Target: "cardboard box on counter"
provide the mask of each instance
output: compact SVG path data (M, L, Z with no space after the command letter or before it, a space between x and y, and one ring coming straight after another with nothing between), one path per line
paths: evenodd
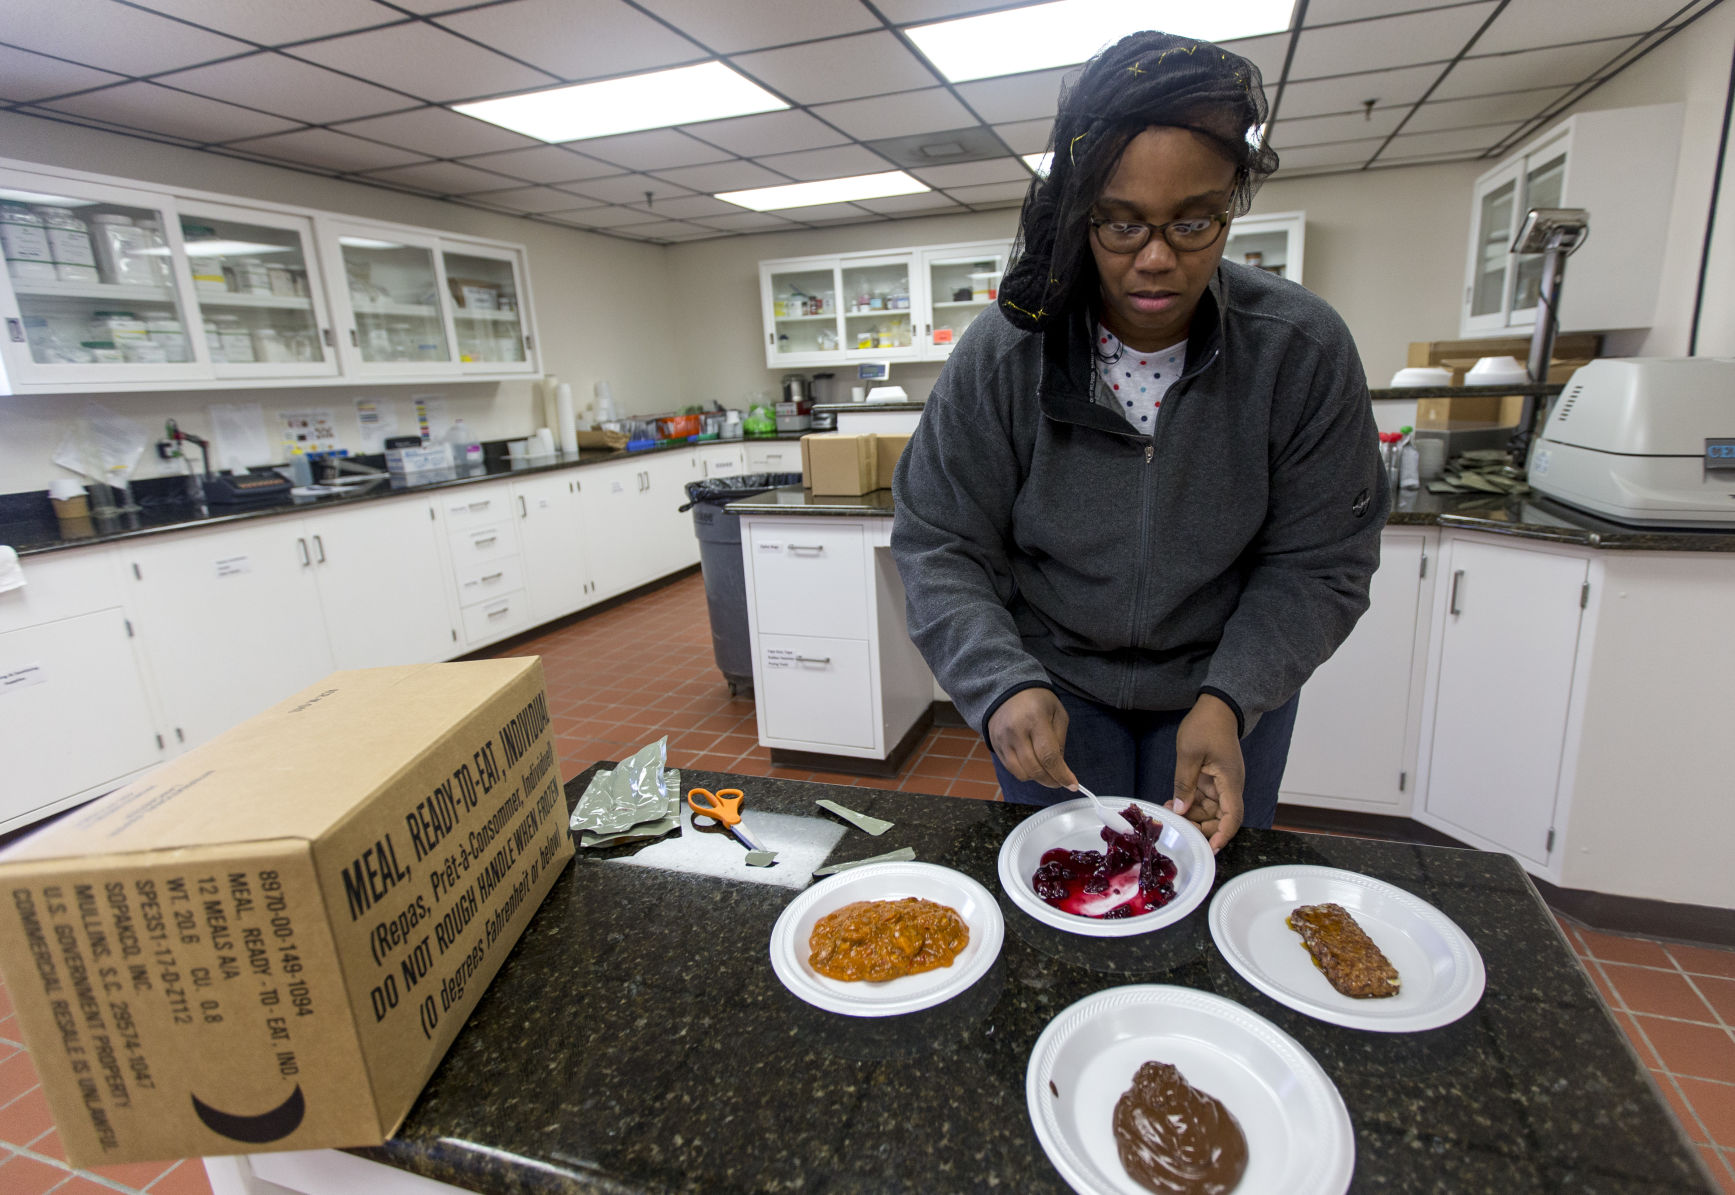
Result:
M896 463L910 438L909 434L855 433L814 433L801 438L803 484L817 494L857 496L891 486Z
M380 1144L402 1120L572 852L540 660L522 658L341 672L0 852L0 969L69 1158L77 1166L209 1155Z

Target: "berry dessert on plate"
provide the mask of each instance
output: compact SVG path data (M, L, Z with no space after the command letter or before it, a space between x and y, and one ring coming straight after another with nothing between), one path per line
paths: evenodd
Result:
M1045 852L1032 878L1032 887L1044 902L1067 913L1102 919L1121 919L1148 913L1169 903L1175 896L1176 863L1157 848L1163 825L1148 816L1134 803L1119 811L1134 828L1134 834L1120 834L1104 826L1100 833L1106 849L1079 851L1057 848Z

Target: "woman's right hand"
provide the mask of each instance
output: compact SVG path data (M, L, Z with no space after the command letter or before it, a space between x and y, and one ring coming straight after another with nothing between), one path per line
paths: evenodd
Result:
M1034 687L1014 693L998 707L989 721L988 736L992 748L1002 765L1018 780L1033 781L1055 788L1073 788L1077 782L1063 755L1069 717L1054 691L1041 687Z

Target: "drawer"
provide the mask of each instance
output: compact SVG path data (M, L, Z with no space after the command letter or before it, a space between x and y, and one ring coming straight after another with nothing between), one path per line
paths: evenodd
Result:
M790 441L761 445L748 445L745 449L747 472L801 472L801 455L799 442Z
M508 556L517 556L518 552L514 529L510 521L501 520L450 533L450 539L455 575L461 580L475 564L496 560Z
M518 590L463 607L461 612L466 642L472 645L499 638L525 628L529 623L529 604L524 590Z
M807 526L805 520L752 521L747 534L752 554L754 603L760 632L862 639L867 638L869 593L873 581L867 571L862 527L847 525Z
M696 456L702 477L712 477L739 475L744 471L743 454L739 448L724 450L700 450Z
M27 583L21 588L0 593L0 632L6 632L122 605L111 558L107 549L84 549L23 557L19 563Z
M510 492L504 485L473 489L460 489L446 496L441 503L448 532L454 533L483 524L496 522L511 517Z
M521 557L512 555L500 558L468 563L457 571L457 589L460 606L467 605L524 588Z
M876 709L867 643L857 640L761 634L755 684L766 736L799 749L823 750L828 747L875 748Z

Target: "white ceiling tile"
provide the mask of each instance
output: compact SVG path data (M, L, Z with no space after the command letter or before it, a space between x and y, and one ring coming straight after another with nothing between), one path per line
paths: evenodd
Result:
M572 193L551 187L523 187L517 188L480 191L468 188L468 198L519 212L543 212L571 210L582 205L583 201Z
M1302 30L1289 73L1292 78L1301 79L1451 60L1465 45L1496 6L1494 0L1430 10L1324 28Z
M459 157L512 149L536 147L544 143L438 106L343 123L337 126L341 131L399 146L437 157Z
M532 182L543 183L561 183L622 173L618 167L589 158L560 146L546 145L463 158L466 164Z
M951 188L981 184L1015 182L1027 185L1032 176L1028 168L1018 158L999 158L980 161L911 169L910 173L924 183L937 188Z
M652 222L630 226L632 235L642 237L660 239L675 235L681 235L695 231L693 227L682 222L663 220L659 221L652 217Z
M813 227L824 227L888 223L890 219L877 213L859 212L852 216L839 215L830 217L810 219L806 223Z
M946 188L946 194L961 202L973 206L996 206L1022 202L1029 190L1029 181L1023 182L1009 182L972 186Z
M1076 66L1051 70L993 78L958 85L957 90L966 103L978 113L984 122L995 124L1041 119L1053 120L1057 112L1062 82L1079 71Z
M1435 64L1380 71L1370 71L1314 80L1288 82L1284 89L1278 115L1280 119L1359 111L1367 99L1376 100L1376 107L1409 106L1418 101L1441 75L1443 66Z
M312 129L269 137L231 143L229 147L268 157L341 171L352 172L401 165L425 160L422 155L329 130Z
M892 163L867 149L852 145L788 154L766 156L756 159L760 165L794 179L806 181L882 173L897 169Z
M1277 178L1284 178L1289 171L1324 167L1359 166L1369 160L1385 141L1384 137L1322 145L1309 146L1280 152L1281 165Z
M1270 130L1270 143L1284 159L1290 149L1310 145L1366 138L1387 136L1394 131L1409 109L1385 108L1374 110L1371 114L1353 113L1293 119L1280 118Z
M789 177L774 172L752 162L739 160L702 166L656 172L656 176L676 185L707 194L783 184L791 181Z
M1038 153L1046 151L1052 133L1053 119L1042 119L995 125L995 131L1016 154Z
M678 244L713 239L720 239L728 235L723 232L689 224L683 232L666 234L659 239L668 244ZM639 233L637 227L626 230L629 234Z
M544 218L567 224L589 228L612 228L626 225L643 224L654 220L643 213L621 207L605 206L584 210L566 211L542 214Z
M415 187L444 194L470 194L487 191L498 191L510 186L513 180L454 162L433 162L368 172L368 177Z
M1442 100L1509 91L1525 87L1572 86L1584 80L1634 45L1638 39L1620 38L1511 54L1468 57L1456 64L1430 98Z
M646 191L650 192L654 201L693 194L690 190L645 174L625 174L606 178L575 182L563 188L583 197L604 203L644 203Z
M734 65L767 87L800 104L815 104L933 86L940 80L890 33L881 31L735 57Z
M711 217L730 214L741 210L738 206L706 195L697 195L656 201L648 210L653 218L659 217L668 219L685 220L697 217Z
M1481 54L1530 49L1542 46L1645 33L1667 22L1686 0L1621 0L1617 3L1586 3L1582 0L1526 0L1506 6L1472 51Z
M830 203L780 210L780 214L791 220L807 224L815 224L841 222L856 222L880 218L875 214L869 213L849 203Z
M1397 12L1445 7L1464 2L1464 0L1311 0L1305 18L1305 26L1310 27L1344 21L1388 16Z
M269 46L339 34L404 20L402 13L371 0L296 0L292 3L240 2L236 0L133 0L136 4L215 31Z
M815 109L815 114L855 137L864 140L915 135L964 127L973 123L969 113L941 87L868 99L849 101L821 106Z
M705 60L709 57L700 46L619 0L511 0L507 2L438 18L437 23L567 80L629 74L662 67Z
M1569 88L1557 87L1455 100L1431 101L1423 105L1404 126L1404 134L1417 133L1531 119L1568 93Z
M570 148L594 158L630 170L661 170L725 160L732 155L674 129L665 128L633 133L562 143Z
M295 122L144 82L135 81L42 105L51 109L99 119L150 131L162 132L200 142L217 142L287 131L297 126Z
M433 101L454 101L546 87L556 82L553 78L436 27L416 22L297 46L290 51L299 57Z
M249 51L252 47L243 42L194 29L178 21L107 0L7 0L0 16L0 39L17 48L48 54L98 68L135 76L171 70Z
M962 206L945 195L935 192L913 195L895 196L878 199L856 201L858 205L881 214L903 216L963 211Z
M1406 132L1396 137L1381 155L1380 161L1491 149L1508 135L1520 127L1518 122L1469 128L1412 134Z
M733 214L699 218L694 222L710 227L726 231L745 232L753 231L786 230L796 227L788 221L770 213L749 212L735 209Z
M834 36L878 27L879 23L859 0L802 0L798 3L766 3L726 4L713 0L641 0L642 6L680 28L713 51L725 54Z
M764 153L790 152L839 144L847 141L848 137L805 112L788 110L683 126L683 130L702 140L744 156L754 156Z
M0 45L0 100L21 101L40 99L120 82L120 76Z
M216 99L246 105L307 123L324 124L411 107L419 101L293 58L267 52L161 76L156 82Z
M901 25L921 23L979 11L996 5L978 0L878 0L876 7L894 24Z
M21 105L12 110L24 115L104 130L118 134L191 147L201 146L207 143L153 131L142 131L136 127L98 119L54 111L29 105Z

